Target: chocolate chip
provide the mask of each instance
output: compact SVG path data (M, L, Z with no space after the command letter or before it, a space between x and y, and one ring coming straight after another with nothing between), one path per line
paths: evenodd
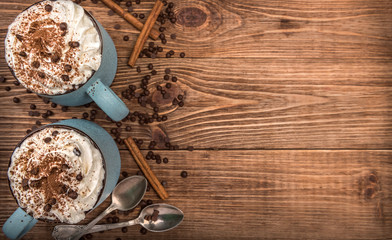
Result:
M64 69L66 72L70 72L72 70L72 66L68 64L66 64L64 65Z
M34 61L33 60L32 65L34 68L39 68L40 66L40 62L38 61Z
M56 63L60 60L60 56L56 53L51 57L51 61L54 63Z
M78 197L78 193L77 192L73 190L69 190L68 192L68 196L72 199L76 199Z
M52 206L50 204L46 204L44 207L44 211L49 212L51 210ZM48 5L47 4L47 6L48 6Z
M183 52L181 52L180 55L181 58L184 58L185 57L185 53Z
M121 25L119 24L115 24L114 27L114 29L118 29L117 30L121 28Z
M48 143L52 140L51 137L46 137L44 140L45 143Z
M124 41L128 41L129 40L129 36L124 36L123 39Z
M81 173L79 173L76 177L76 178L78 181L82 181L83 177Z
M29 187L28 183L28 179L23 179L22 182L22 186L24 190L27 190Z
M164 157L166 158L163 158L163 163L166 163L164 164L168 163L169 159L168 161L168 158Z
M23 36L19 34L16 34L16 38L20 41L23 41Z
M122 227L121 231L124 233L126 233L128 231L127 227Z
M76 41L71 41L68 43L71 48L76 48L80 46L80 43Z
M174 33L170 35L171 39L176 39L176 34Z
M81 153L79 149L75 147L73 150L73 153L77 156L81 156Z
M186 178L188 175L187 171L182 171L180 175L181 175L182 178Z
M70 80L68 75L62 75L61 77L63 81L67 81L66 82Z
M22 57L27 57L27 56L26 52L22 51L18 54Z
M36 167L31 170L31 174L36 175L39 173L39 167Z
M45 9L47 12L51 12L52 10L52 6L48 4L49 5L45 5Z
M55 198L51 198L48 202L51 206L52 205L56 204L56 202L57 202Z
M41 78L45 78L46 74L45 76L45 73L41 72L38 72L38 76Z
M17 97L14 97L13 100L14 103L19 103L20 101L21 100Z
M56 130L52 132L52 136L54 137L58 135L60 133Z
M67 30L67 23L63 22L61 24L60 22L60 26L59 24L61 30L63 31Z

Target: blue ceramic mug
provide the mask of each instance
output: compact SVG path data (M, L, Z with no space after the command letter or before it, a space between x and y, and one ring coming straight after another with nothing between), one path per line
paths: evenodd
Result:
M48 126L56 126L73 129L82 133L89 137L101 152L104 160L105 172L104 185L100 197L95 205L93 209L102 203L111 193L117 184L120 173L121 161L119 151L116 144L110 135L103 128L92 122L86 120L76 119L65 120L44 126L29 134L18 144L18 146L30 135ZM39 221L26 213L23 209L19 207L7 220L4 224L2 230L7 237L11 239L19 239L24 235Z
M117 69L117 54L115 46L109 35L103 27L92 15L85 11L95 26L100 36L101 41L102 55L100 67L90 78L90 79L79 88L71 92L63 94L53 95L49 95L39 94L40 96L48 98L53 102L65 106L80 106L95 101L100 108L112 119L115 121L120 121L128 115L129 110L125 104L109 87L113 82ZM11 70L13 74L12 68Z

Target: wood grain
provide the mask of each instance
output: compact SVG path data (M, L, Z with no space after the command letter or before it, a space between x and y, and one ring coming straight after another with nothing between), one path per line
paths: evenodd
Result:
M121 138L132 137L143 139L142 152L146 154L149 141L165 135L182 149L178 151L160 150L155 151L169 158L169 164L150 163L159 179L167 181L170 198L165 203L173 204L185 212L185 220L178 228L164 233L139 234L140 227L130 227L126 235L117 230L94 234L94 239L224 239L392 239L392 211L391 190L392 142L391 92L392 80L392 2L385 0L333 0L329 1L301 0L279 1L175 0L175 11L178 19L175 25L166 24L167 45L154 41L165 48L156 59L140 58L136 65L142 68L142 75L126 65L139 32L118 15L109 16L107 7L102 3L94 4L90 1L83 1L81 5L91 12L110 34L116 46L119 57L118 70L112 88L118 95L131 84L139 86L141 78L148 73L147 64L152 63L159 74L151 79L150 90L163 83L164 70L169 67L179 80L178 85L185 96L185 107L176 109L166 108L168 121L146 127L130 122L123 122ZM109 131L117 125L106 120L103 112L94 104L90 107L70 107L67 112L62 112L59 107L52 109L34 94L27 94L24 88L15 86L5 60L0 58L0 75L7 77L7 82L0 85L0 225L4 222L17 206L8 188L6 172L12 149L38 119L44 124L75 116L80 118L83 112L98 111L96 122ZM8 26L20 12L35 1L5 0L0 2L0 55L4 55L4 39ZM39 222L25 239L49 239L53 224ZM122 170L134 175L139 170L124 145L120 145L122 160ZM35 103L39 111L53 110L56 114L48 119L28 117L29 103ZM148 14L154 4L154 0L143 0L140 5L133 3L134 12ZM132 111L152 111L141 107L134 101L124 100ZM110 204L107 200L83 222L87 222ZM162 202L152 189L144 198ZM137 209L127 216L120 215L121 220L128 220L137 215ZM164 58L168 50L175 50L174 58ZM179 176L183 169L190 174L185 180ZM14 104L11 99L16 96L21 98L21 104ZM195 146L195 152L184 151L188 146ZM124 130L126 125L133 127L131 133ZM12 86L12 92L4 91L5 86ZM185 58L179 58L179 52L186 52ZM122 41L125 35L130 37L130 41ZM176 33L176 39L169 38L172 33ZM116 24L121 26L120 30L113 29Z
M386 151L275 151L226 151L156 151L170 160L168 164L154 164L150 161L158 177L168 182L167 189L171 197L165 203L174 204L185 212L184 222L176 229L161 234L149 233L144 237L138 232L140 227L129 227L127 234L123 234L120 229L94 234L94 239L114 239L118 237L136 239L247 239L255 238L292 239L385 239L391 236L392 210L390 203L392 184L392 151ZM6 185L6 161L2 161L0 175L1 179L0 188L2 207L1 219L3 223L16 206ZM27 236L28 239L38 239L41 234L49 235L54 224L39 223ZM121 152L123 170L131 174L136 172L138 168L126 149ZM144 198L158 202L162 202L152 190ZM108 205L107 200L104 205L89 215L87 221L91 219ZM137 215L137 210L128 216L119 215L122 221ZM7 159L10 152L0 150L0 158ZM179 176L182 170L188 170L188 178L184 179Z

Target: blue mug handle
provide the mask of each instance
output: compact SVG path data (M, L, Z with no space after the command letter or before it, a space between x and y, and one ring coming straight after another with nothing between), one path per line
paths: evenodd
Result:
M19 239L27 233L36 224L38 220L34 218L28 214L22 209L18 208L6 221L3 226L2 229L5 235L10 239Z
M125 118L129 114L129 110L123 101L108 87L102 83L100 79L98 79L87 89L87 93L94 101L111 119L115 121L119 121Z

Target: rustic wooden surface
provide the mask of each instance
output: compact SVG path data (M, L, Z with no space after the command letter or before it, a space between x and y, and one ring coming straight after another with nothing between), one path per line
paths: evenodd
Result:
M179 207L185 212L185 220L179 227L169 232L140 234L140 227L130 227L125 235L120 229L94 234L92 239L241 239L392 239L392 113L391 109L392 59L392 2L387 0L334 0L330 1L302 0L231 1L193 0L174 0L179 21L169 27L167 36L174 32L178 35L174 41L168 37L167 50L173 49L176 53L174 58L139 59L137 64L145 69L148 63L153 63L161 78L165 68L170 67L179 80L179 86L186 94L185 106L170 113L167 122L149 127L128 122L133 128L131 135L147 142L162 128L173 142L179 144L181 151L158 150L160 154L169 158L169 163L160 165L150 162L158 177L168 182L169 199L165 202ZM17 206L7 186L7 166L14 146L39 119L45 124L51 121L77 117L98 107L71 107L68 112L62 112L58 107L54 109L55 115L48 120L28 117L29 103L35 103L41 113L50 107L34 94L27 94L22 87L13 85L13 80L4 59L0 59L0 75L7 77L7 82L0 85L0 225L4 222ZM108 9L102 3L94 4L88 0L81 4L96 17L108 31L115 43L119 57L118 72L112 87L119 95L130 83L138 84L142 75L125 65L139 32L118 16L108 16ZM4 55L4 39L8 26L19 12L35 1L0 0L0 56ZM49 239L53 224L39 222L24 239ZM139 170L124 145L120 145L123 171L134 174ZM134 5L135 12L148 14L154 1L143 0L140 5ZM115 127L100 110L96 122L108 130ZM108 205L107 201L84 220L89 221ZM131 110L142 110L135 101L125 101ZM144 198L161 202L152 190ZM127 216L119 215L122 221L137 215L137 209ZM188 170L189 176L185 179L180 177L181 170ZM22 102L16 105L11 101L14 96L20 97ZM177 56L182 50L187 54L183 60ZM190 145L196 147L193 152L184 150ZM127 43L121 39L126 35L131 37ZM146 143L142 147L143 153L148 152ZM113 29L117 22L122 27L118 30ZM3 89L7 86L13 87L9 93ZM151 82L162 82L157 78ZM129 136L123 131L122 137Z

